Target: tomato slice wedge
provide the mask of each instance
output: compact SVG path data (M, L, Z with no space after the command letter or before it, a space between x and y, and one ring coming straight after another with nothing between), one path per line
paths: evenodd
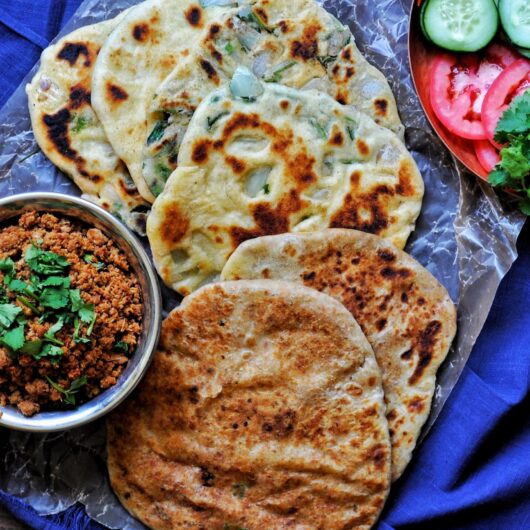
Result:
M487 139L487 135L481 121L482 104L485 96L490 87L504 69L517 60L519 56L503 45L493 44L480 54L462 54L440 53L434 60L430 88L431 105L437 117L448 130L463 138L475 140Z
M489 174L493 169L501 160L499 152L488 140L479 140L474 142L475 152L479 161L481 165Z
M495 129L502 115L510 105L513 99L527 90L530 86L530 61L523 59L519 59L503 71L492 85L485 98L482 107L483 126L488 138L492 144L501 149L501 146L494 139Z

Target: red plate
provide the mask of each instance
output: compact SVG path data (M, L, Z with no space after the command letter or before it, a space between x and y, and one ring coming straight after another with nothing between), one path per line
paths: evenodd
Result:
M435 58L443 50L425 41L420 28L419 14L420 8L413 2L410 19L409 32L409 59L412 77L420 102L430 123L442 141L456 158L473 173L486 180L488 173L481 164L475 152L475 142L471 140L465 140L455 135L445 128L435 115L431 103L430 89L432 68Z

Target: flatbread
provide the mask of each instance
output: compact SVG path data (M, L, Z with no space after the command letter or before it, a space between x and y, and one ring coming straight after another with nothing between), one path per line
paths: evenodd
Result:
M186 299L163 323L161 347L138 393L126 402L108 421L108 465L112 487L127 510L151 528L169 530L189 528L264 530L368 529L374 524L384 504L390 484L390 447L379 371L372 350L353 318L337 301L314 290L293 284L260 280L209 285Z
M189 54L191 47L207 33L211 22L217 20L230 8L214 6L203 10L198 0L147 0L134 7L107 39L98 57L94 70L92 84L92 103L110 141L118 155L125 162L134 181L143 197L151 202L155 199L142 178L142 151L146 136L146 116L147 106L152 100L156 89L173 69L181 58Z
M143 177L155 197L160 194L170 174L177 166L179 147L194 110L208 94L230 80L238 66L247 66L262 80L273 81L298 89L309 88L321 90L343 104L353 104L377 122L402 137L404 128L400 121L394 96L383 74L367 62L357 48L350 30L312 0L254 0L241 2L241 6L211 26L209 33L191 49L189 55L179 63L175 69L157 89L155 98L149 104L147 134L143 157Z
M91 106L91 76L98 52L108 36L123 18L123 14L114 19L81 28L64 37L43 52L39 69L32 81L26 88L28 96L30 114L35 137L44 154L62 171L69 175L82 192L84 197L117 215L133 230L145 234L146 213L150 207L141 197L125 166L115 153L108 141L102 126Z
M170 178L163 193L157 199L148 220L148 235L157 268L166 284L184 295L218 276L228 258L241 242L258 236L288 232L306 232L332 227L354 228L379 234L403 248L420 212L424 188L422 178L412 157L398 137L352 107L341 105L327 95L316 91L300 91L276 84L262 84L255 79L244 82L256 95L252 97L235 97L228 87L211 94L196 110L182 144L179 157L180 165ZM231 88L239 84L235 76Z
M448 352L456 331L456 310L446 290L432 275L411 257L381 238L353 230L328 230L309 234L291 234L255 239L240 246L227 263L222 275L225 280L264 278L277 278L301 283L329 294L344 304L358 322L373 348L382 373L392 445L392 464L394 481L400 476L410 460L420 431L428 416L435 387L436 373Z

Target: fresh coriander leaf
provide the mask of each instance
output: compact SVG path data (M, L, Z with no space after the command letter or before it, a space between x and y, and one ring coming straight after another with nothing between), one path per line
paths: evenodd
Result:
M57 383L52 380L47 376L46 377L46 378L48 382L53 388L62 393L65 393L66 391L64 388Z
M11 349L12 351L16 351L23 347L25 342L24 333L24 325L22 324L4 333L2 337L0 338L0 342Z
M231 55L234 51L235 50L234 46L230 40L225 46L225 50L228 55Z
M129 345L121 340L114 345L113 349L118 352L127 353L129 352Z
M530 159L527 154L523 151L524 147L522 140L514 140L510 145L502 149L501 154L501 166L512 178L520 178L524 177L530 173Z
M519 202L519 207L522 213L523 213L528 216L530 216L530 198L525 198Z
M82 298L81 299L80 290L78 289L72 289L69 291L69 295L72 306L72 311L74 312L78 312L81 307L83 306L84 302Z
M74 392L78 391L84 386L87 384L87 378L84 374L83 376L74 380L71 385L69 389L69 392Z
M39 353L42 347L43 341L41 340L35 340L33 341L28 341L24 343L24 345L20 348L19 352L22 353L30 355L35 356Z
M508 181L509 177L505 170L497 166L497 167L493 169L490 173L488 177L488 182L493 186L501 186L506 185L507 181Z
M269 194L270 192L270 185L267 183L265 183L262 189L263 189L263 190L265 194Z
M96 257L90 254L85 254L84 259L85 262L92 265L98 270L102 270L106 268L106 264L105 263L96 261Z
M64 326L65 321L63 316L60 316L55 324L49 328L49 330L45 333L44 338L49 341L59 346L63 346L65 344L61 341L57 340L55 336L57 332L59 332Z
M69 277L50 276L40 283L40 287L59 287L70 288L71 281Z
M87 344L92 343L90 339L86 337L82 337L80 334L81 320L77 317L74 322L74 333L73 337L76 344Z
M38 274L47 275L59 274L65 272L65 270L70 264L66 258L53 252L45 251L33 245L31 245L26 252L25 257L25 261L31 270Z
M62 287L57 288L47 287L43 291L39 298L40 303L44 307L48 307L54 309L61 309L67 307L69 300L69 295L70 291L66 288Z
M93 321L95 315L94 304L83 304L80 308L78 312L80 318L82 322L89 324Z
M94 312L91 320L88 327L87 332L87 337L90 337L93 331L94 326L97 318L97 314Z
M2 271L3 272L5 276L11 276L14 274L15 270L15 264L11 258L6 258L1 260L0 261L0 271Z
M51 344L45 344L40 351L40 352L35 355L34 354L34 358L38 360L44 358L51 358L53 363L53 358L57 358L62 357L64 352L61 347Z
M530 89L522 95L514 99L510 106L503 114L497 125L495 133L495 140L500 143L504 143L509 141L509 136L519 133L524 133L530 129Z
M83 376L77 379L72 382L69 389L65 389L57 383L52 380L47 376L45 377L51 386L64 395L64 398L67 403L74 406L76 402L75 398L75 394L78 393L81 388L87 384L87 377L83 375Z
M0 304L0 325L6 328L12 325L18 315L22 312L21 308L13 304Z
M24 292L29 286L27 283L21 280L17 279L13 279L8 283L7 282L6 287L13 292Z

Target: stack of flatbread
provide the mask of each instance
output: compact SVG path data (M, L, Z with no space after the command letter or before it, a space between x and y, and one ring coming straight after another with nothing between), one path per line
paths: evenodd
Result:
M187 298L164 321L161 343L150 370L137 393L109 419L108 464L112 486L125 507L152 529L368 529L377 521L392 483L404 472L430 410L437 370L447 354L456 331L456 311L445 289L403 249L420 213L424 190L422 176L403 142L403 129L388 80L360 54L350 30L312 0L147 0L108 21L79 29L44 51L39 71L27 89L35 138L53 163L73 179L86 197L117 215L132 229L148 236L156 267L165 284Z

